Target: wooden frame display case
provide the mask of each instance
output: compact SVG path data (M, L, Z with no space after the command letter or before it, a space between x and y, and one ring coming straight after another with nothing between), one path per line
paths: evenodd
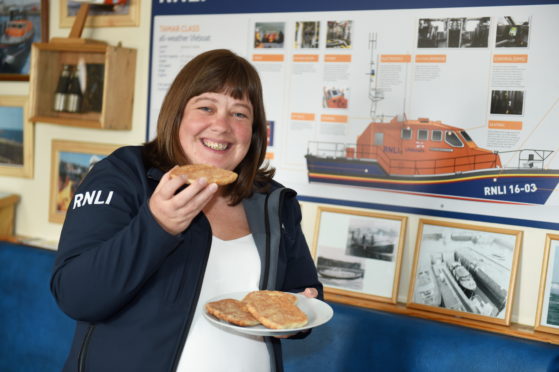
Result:
M91 128L126 130L131 129L132 110L135 79L136 50L119 46L110 46L102 42L88 41L78 42L63 41L44 43L34 43L32 47L32 54L30 80L30 120L34 122L42 122ZM65 112L61 110L55 110L54 104L55 94L64 65L81 66L82 71L91 66L96 66L98 78L93 80L87 71L84 96L88 90L87 81L95 82L99 93L97 109L81 109L77 112Z

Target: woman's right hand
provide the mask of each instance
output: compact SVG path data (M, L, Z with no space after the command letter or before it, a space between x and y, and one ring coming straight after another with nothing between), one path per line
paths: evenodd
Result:
M196 181L177 193L178 189L187 183L185 176L178 176L171 178L170 171L165 173L152 195L149 201L149 208L153 216L163 229L171 234L176 235L184 231L204 207L213 197L219 187L214 183L208 184L206 179L203 178Z

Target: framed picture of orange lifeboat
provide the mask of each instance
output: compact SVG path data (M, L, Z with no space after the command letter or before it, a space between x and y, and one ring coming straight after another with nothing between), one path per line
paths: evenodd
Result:
M368 210L347 209L328 207L319 207L315 228L313 247L313 256L315 260L319 277L324 286L326 299L339 302L375 308L374 303L396 303L402 255L407 217L398 215L386 214Z
M522 231L432 220L421 219L418 228L413 268L407 306L413 308L505 325L509 325L512 305L514 286L522 237Z
M49 17L48 12L48 0L30 0L23 2L20 0L4 0L0 9L0 80L14 80L25 81L29 80L29 75L31 60L31 45L35 42L48 42L48 21Z

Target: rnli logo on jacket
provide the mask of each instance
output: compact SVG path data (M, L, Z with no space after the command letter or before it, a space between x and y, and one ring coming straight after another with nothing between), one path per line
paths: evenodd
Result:
M74 196L72 210L86 205L109 205L113 196L113 191L110 191L107 193L102 190L96 190L92 191L88 191L84 193L79 193Z

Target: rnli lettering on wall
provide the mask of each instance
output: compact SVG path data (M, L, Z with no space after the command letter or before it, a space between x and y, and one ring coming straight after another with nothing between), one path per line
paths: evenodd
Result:
M74 196L74 199L72 209L75 209L87 205L109 205L113 196L113 191L105 192L102 190L95 190L93 191L88 191L84 193L79 193Z

